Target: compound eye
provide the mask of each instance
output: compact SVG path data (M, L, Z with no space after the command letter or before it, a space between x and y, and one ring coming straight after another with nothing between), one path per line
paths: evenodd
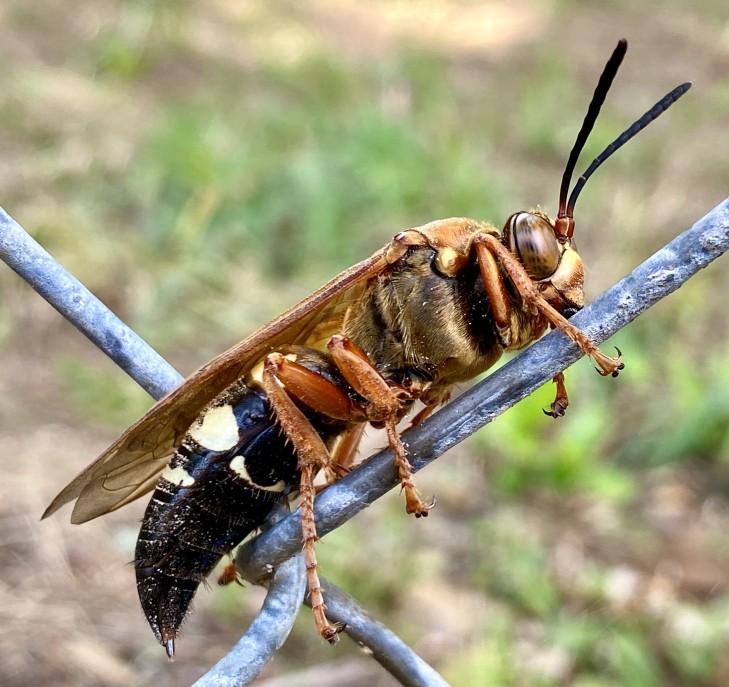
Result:
M557 270L561 257L561 250L553 228L543 217L530 213L524 212L516 215L512 221L511 233L514 251L531 278L538 281L550 277Z

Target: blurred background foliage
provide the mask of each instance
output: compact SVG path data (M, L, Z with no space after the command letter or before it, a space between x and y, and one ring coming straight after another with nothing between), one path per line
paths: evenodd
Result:
M362 0L294 2L83 0L75 3L6 0L0 8L0 202L52 254L186 374L346 267L367 256L402 229L454 214L501 222L514 210L540 205L553 213L562 169L602 66L619 36L628 37L631 49L585 154L586 161L665 92L687 78L697 83L684 100L617 155L589 184L577 209L577 242L588 266L587 297L594 297L724 198L729 187L729 21L719 0L648 2ZM318 551L324 572L385 621L456 685L579 687L690 685L722 686L728 683L729 542L729 342L726 309L729 270L723 259L607 343L623 350L627 368L618 381L602 380L584 360L567 373L572 407L559 423L542 416L553 390L542 389L420 476L421 491L438 495L438 507L425 524L406 518L396 493L324 540ZM66 524L66 514L39 525L36 519L55 492L149 406L150 400L6 269L0 271L0 461L7 479L0 482L0 685L186 685L228 650L260 603L262 592L231 587L200 594L175 664L168 666L138 612L130 560L143 503L78 529ZM295 684L390 685L394 682L345 640L334 650L318 640L307 612L262 680L288 673ZM363 454L385 441L372 432Z

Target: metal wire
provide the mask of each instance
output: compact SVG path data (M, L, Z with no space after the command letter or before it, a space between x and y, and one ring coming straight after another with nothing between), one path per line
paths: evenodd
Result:
M448 683L430 666L418 656L394 633L383 625L352 598L328 580L321 578L327 609L327 616L331 621L344 624L344 632L405 686L412 687L448 687Z
M0 207L0 258L7 264L47 301L151 395L157 400L180 383L183 377L146 343L117 317L87 289L50 256L24 229Z
M418 471L580 358L583 354L559 332L553 332L404 436L414 468ZM598 344L674 290L729 249L729 198L570 320ZM323 534L335 529L399 483L389 451L383 451L317 497L315 510L318 531ZM31 283L43 296L52 295L54 306L115 360L117 349L124 350L128 336L117 331L121 321L101 322L110 328L111 347L105 346L105 337L91 336L75 318L74 289L68 286L69 275L63 270L61 284L54 285L55 261L40 263L34 270L24 268L35 260L35 248L14 236L21 227L0 210L0 256L27 280L41 278L42 288ZM257 579L301 550L301 534L298 512L288 516L245 545L238 553L237 563L247 579ZM360 640L389 671L392 665L422 662L405 644L388 644L388 630L360 610L355 601L330 586L328 594L337 607L336 619L357 626ZM196 687L247 685L256 675L226 672L247 663L263 666L278 645L249 632L217 667L196 683ZM395 676L407 687L441 687L445 684L436 673L417 674L409 671ZM254 621L254 625L279 625L283 613L274 606L281 592L273 582L263 613L271 613L266 622ZM84 289L83 309L101 305ZM121 356L124 369L135 369L126 350ZM18 258L17 251L30 252Z

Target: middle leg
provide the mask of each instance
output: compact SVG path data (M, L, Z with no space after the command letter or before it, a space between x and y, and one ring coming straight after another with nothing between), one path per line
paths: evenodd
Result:
M384 425L388 436L388 444L393 452L396 466L406 500L406 512L422 518L427 515L433 504L427 504L421 499L413 480L414 471L407 457L407 452L396 428L398 422L402 415L403 404L407 399L405 390L396 390L389 386L380 373L358 347L344 336L334 336L329 341L328 348L333 360L346 380L358 394L368 402L365 411L368 421Z

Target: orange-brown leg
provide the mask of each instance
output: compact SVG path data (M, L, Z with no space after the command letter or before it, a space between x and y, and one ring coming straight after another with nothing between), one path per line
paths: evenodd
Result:
M616 358L611 358L603 354L587 336L550 305L540 294L524 269L517 259L495 236L483 233L477 236L474 240L473 245L479 259L479 265L487 263L492 257L496 257L516 287L525 303L538 309L552 325L564 333L579 346L582 351L593 359L598 367L598 371L604 376L610 375L614 377L624 368L620 355Z
M493 316L494 322L504 347L508 347L512 342L511 321L511 303L508 296L502 275L494 255L488 250L477 250L480 271Z
M365 423L359 423L343 435L334 448L332 454L333 469L338 472L341 471L340 477L350 471L355 461L358 450L366 427Z
M420 397L422 402L424 403L424 407L412 418L409 429L416 427L426 420L439 406L447 404L451 398L451 390L444 392L440 392L436 395L432 394L426 394Z
M281 379L283 366L287 367L290 376L299 379L307 377L297 369L293 371L282 354L272 353L266 358L261 382L279 424L296 449L301 473L300 491L301 499L301 522L304 558L312 611L318 631L331 644L337 643L341 627L329 623L325 613L325 606L317 568L315 544L318 539L313 509L315 495L314 478L321 468L329 468L330 458L327 448L304 414L296 406L287 392ZM310 380L314 385L321 386L326 395L334 390L325 388L333 385L315 373L309 371L313 376Z
M555 399L552 403L549 411L544 410L544 413L549 416L556 418L564 416L566 410L569 404L568 396L565 385L564 375L561 371L553 379L553 381L557 387Z
M399 397L397 392L390 387L379 372L359 348L344 336L334 336L329 341L328 348L333 360L347 381L359 395L368 401L366 409L368 420L383 423L387 432L389 445L393 452L398 473L406 500L406 511L419 517L426 516L432 505L423 502L413 482L413 469L407 458L407 452L395 427L400 417L403 399Z
M222 571L218 578L218 585L225 586L234 582L241 586L243 586L234 561L231 561Z
M318 494L332 484L349 473L354 462L365 427L365 422L357 424L350 430L343 434L336 443L330 453L331 460L329 465L330 469L326 475L326 483L315 487L316 493Z
M426 420L435 410L435 406L425 405L412 419L410 425L410 429L414 428Z
M407 457L407 452L400 438L396 428L397 420L388 420L385 424L389 445L395 456L395 462L402 489L405 495L407 514L414 514L416 518L426 517L435 504L434 498L428 505L422 500L413 480L414 471Z

